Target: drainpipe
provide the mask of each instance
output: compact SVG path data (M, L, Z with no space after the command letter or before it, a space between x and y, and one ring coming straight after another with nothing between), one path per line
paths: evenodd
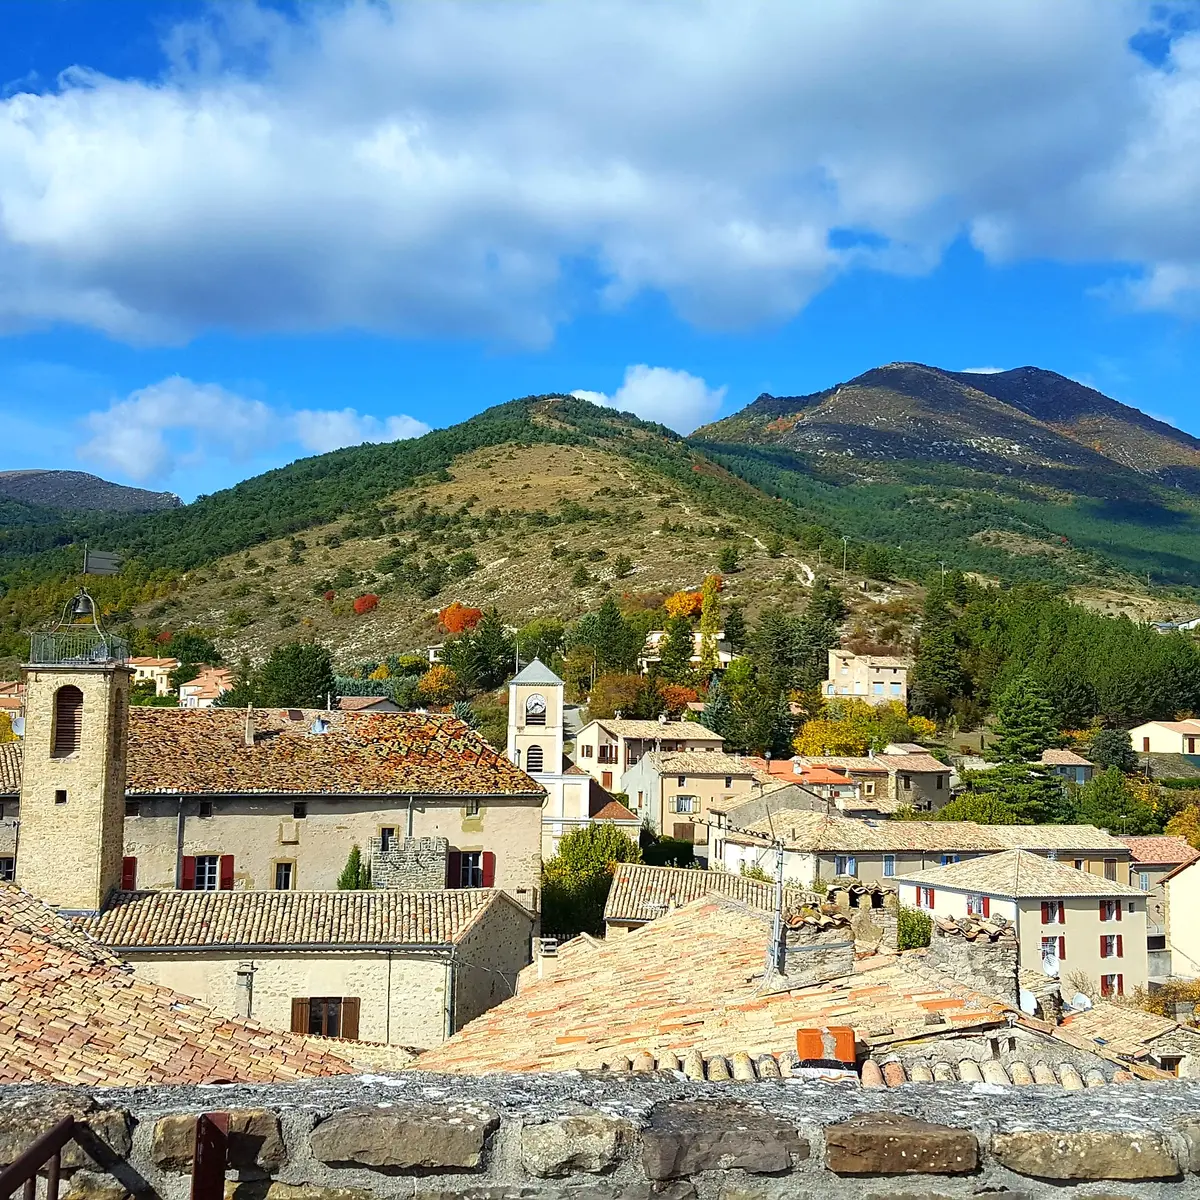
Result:
M454 1033L455 983L455 957L453 947L447 960L446 971L445 996L445 1037L447 1041Z
M386 1007L385 1026L385 1044L390 1044L392 977L393 951L389 949L387 953Z
M184 841L185 825L184 798L180 795L177 819L176 852L175 881L175 889L179 891L182 887L182 868Z
M411 838L414 836L413 818L413 798L410 794L408 798L407 811L406 837Z

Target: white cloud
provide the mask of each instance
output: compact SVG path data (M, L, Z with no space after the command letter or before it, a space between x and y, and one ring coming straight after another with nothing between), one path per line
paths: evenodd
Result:
M355 444L411 438L429 431L428 425L402 414L380 420L348 408L336 411L304 410L293 412L248 399L213 383L199 383L174 375L86 415L82 423L88 437L77 449L79 459L138 483L165 482L181 469L245 462L268 451L293 447L317 453Z
M841 270L926 271L964 230L994 260L1035 256L1130 265L1144 283L1133 299L1148 307L1187 308L1200 258L1200 31L1176 37L1168 61L1153 66L1130 49L1130 37L1156 16L1139 0L841 0L837 3L593 0L565 4L347 0L300 7L294 19L251 5L224 5L169 35L167 68L153 80L116 80L73 67L52 91L0 99L0 329L65 320L133 340L181 340L208 328L293 331L357 327L394 333L543 341L588 298L582 281L595 279L600 300L616 305L645 290L659 291L695 323L729 328L789 317Z
M368 442L385 442L418 437L430 431L430 426L407 415L392 416L381 420L373 416L360 414L352 407L339 410L302 410L295 413L293 419L297 439L304 448L316 453L322 453L342 447Z
M726 392L726 387L710 389L703 379L681 370L637 364L628 366L621 386L611 397L598 391L576 390L571 394L597 404L633 413L644 420L658 422L686 435L716 415Z
M979 367L970 367L961 369L961 373L974 374L994 374L1003 373L1007 368L992 366L981 366Z

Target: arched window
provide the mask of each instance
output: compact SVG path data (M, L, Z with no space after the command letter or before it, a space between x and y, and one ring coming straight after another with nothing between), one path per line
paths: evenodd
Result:
M544 726L546 721L547 704L544 695L533 693L527 699L525 705L525 724L530 725L539 725Z
M55 699L53 745L53 756L63 756L72 754L78 751L81 745L83 706L83 694L79 688L73 685L65 685L56 692Z
M526 752L526 771L530 773L539 773L543 770L544 764L543 750L541 746L533 745L528 748Z

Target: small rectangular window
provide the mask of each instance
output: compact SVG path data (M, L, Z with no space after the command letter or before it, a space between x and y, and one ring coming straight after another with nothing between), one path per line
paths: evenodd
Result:
M459 886L463 888L480 888L484 886L483 877L483 851L463 851L460 858L460 879Z
M60 789L55 791L54 802L56 805L67 804L67 791Z
M936 778L936 790L944 790L945 777L939 774Z
M905 773L902 777L902 785L905 790L911 790L912 783L911 776Z
M724 785L725 789L730 789L732 786L732 776L726 776L724 780Z
M1075 869L1079 870L1083 870L1085 864L1084 860L1080 859L1074 859L1074 865Z
M203 800L198 802L198 816L201 818L211 818L213 810L211 801Z
M686 785L686 776L680 774L677 778L677 786L681 787Z
M380 847L381 851L386 852L392 849L396 840L396 827L382 827L380 830Z
M896 855L885 855L883 858L883 874L885 878L890 878L895 877L896 871Z
M292 862L283 861L275 863L275 890L292 890L294 877L294 866Z
M300 801L293 804L293 819L298 820L306 819L308 814L307 809L307 802Z
M1139 885L1141 890L1146 891L1150 891L1150 877L1148 872L1143 871L1139 873Z
M0 857L0 882L13 882L15 879L15 858L10 856Z
M141 809L139 800L135 799L127 799L125 802L125 818L135 818L140 816Z
M1109 881L1115 881L1117 877L1117 859L1104 859L1104 878Z
M477 817L480 813L480 802L478 798L472 798L467 800L465 807L465 813L467 817Z
M219 855L200 855L195 857L195 875L194 890L203 891L218 890L219 880Z

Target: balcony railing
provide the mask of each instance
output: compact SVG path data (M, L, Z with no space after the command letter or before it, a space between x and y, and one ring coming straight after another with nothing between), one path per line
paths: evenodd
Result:
M92 666L122 664L128 660L129 648L125 639L90 627L77 630L62 630L46 633L34 633L31 638L30 664L49 666Z

